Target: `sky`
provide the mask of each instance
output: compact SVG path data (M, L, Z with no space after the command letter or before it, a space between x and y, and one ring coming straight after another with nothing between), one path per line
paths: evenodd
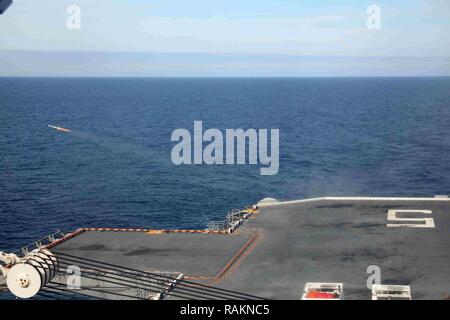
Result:
M443 76L450 76L450 0L392 0L388 1L344 0L38 0L14 0L13 5L0 18L0 76ZM73 30L66 27L70 15L67 11L68 5L77 5L81 11L81 28ZM380 9L380 29L367 28L368 8L374 5Z

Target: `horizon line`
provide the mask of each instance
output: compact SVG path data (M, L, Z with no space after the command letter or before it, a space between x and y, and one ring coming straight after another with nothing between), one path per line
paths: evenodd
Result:
M54 75L32 75L10 76L4 76L0 75L0 79L23 78L45 78L78 79L107 79L111 78L124 79L272 79L291 79L324 78L450 78L450 74L448 75L361 75L349 76L331 75L325 76L321 75L313 76L315 75L293 76L260 76L262 75L254 76L181 76L137 76L106 75L104 76L94 75L76 76Z

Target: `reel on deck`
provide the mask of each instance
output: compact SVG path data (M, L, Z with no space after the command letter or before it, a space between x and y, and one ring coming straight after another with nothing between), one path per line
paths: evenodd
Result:
M7 274L6 281L7 286L11 293L20 298L30 298L34 296L47 284L54 278L57 273L59 268L58 259L49 251L45 249L36 249L27 255L9 269Z

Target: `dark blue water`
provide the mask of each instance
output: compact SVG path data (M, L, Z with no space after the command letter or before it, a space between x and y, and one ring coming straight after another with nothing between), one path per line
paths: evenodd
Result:
M204 227L208 219L221 219L229 209L248 205L268 196L283 199L290 199L330 195L425 196L450 193L450 78L332 79L16 79L2 78L0 86L0 249L12 250L60 228L68 231L80 227L114 227L191 228ZM171 132L178 127L192 129L194 120L202 120L205 128L280 128L280 171L276 176L260 176L259 166L176 166L171 163ZM48 123L74 129L69 135L47 128Z

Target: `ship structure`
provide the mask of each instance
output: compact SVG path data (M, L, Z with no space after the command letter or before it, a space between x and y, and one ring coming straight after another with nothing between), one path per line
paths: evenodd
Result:
M57 233L13 253L1 253L3 281L3 289L20 298L140 299L150 300L173 299L282 299L301 300L328 299L332 300L425 299L448 299L450 292L450 235L450 200L446 195L425 198L328 197L289 201L266 198L249 208L230 212L223 221L211 221L203 230L170 230L102 228L83 228L67 233Z

